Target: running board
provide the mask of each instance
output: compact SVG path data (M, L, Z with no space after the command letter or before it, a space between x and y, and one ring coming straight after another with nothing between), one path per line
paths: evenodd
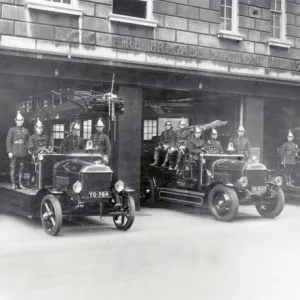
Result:
M159 191L158 198L162 200L179 203L184 204L191 204L197 206L202 206L203 204L204 198L204 193L201 193L192 191L176 189L166 188L161 188L163 189L159 189Z

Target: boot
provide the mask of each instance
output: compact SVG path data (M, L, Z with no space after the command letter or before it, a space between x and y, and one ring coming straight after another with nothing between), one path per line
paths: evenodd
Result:
M180 170L179 169L179 164L177 163L174 169L176 171Z
M150 166L157 166L159 163L159 153L156 149L154 155L154 163L150 164Z
M24 165L20 165L19 170L19 188L23 190L24 190L28 189L22 185L23 176L24 172Z
M289 180L289 185L290 187L294 187L293 183L292 185L292 179L290 174L288 178Z
M168 152L165 157L165 158L164 162L161 166L165 168L167 165L169 157Z
M289 187L289 183L288 176L289 175L285 174L282 176L284 177L285 185Z
M10 174L12 186L12 190L16 190L17 188L15 178L15 168L13 167L11 167Z

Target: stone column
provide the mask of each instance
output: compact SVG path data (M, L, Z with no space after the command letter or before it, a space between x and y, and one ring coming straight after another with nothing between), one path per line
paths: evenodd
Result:
M142 88L138 87L124 86L120 86L119 91L119 96L125 97L125 110L122 116L118 116L116 150L117 178L122 180L136 191L133 195L136 202L136 209L139 210L140 206L140 170L141 148L141 138L142 130L141 126L142 112Z
M244 99L244 125L246 132L245 136L248 138L251 144L252 148L260 148L260 162L264 163L263 162L263 155L264 121L264 102L263 98L256 97L250 96L246 96Z

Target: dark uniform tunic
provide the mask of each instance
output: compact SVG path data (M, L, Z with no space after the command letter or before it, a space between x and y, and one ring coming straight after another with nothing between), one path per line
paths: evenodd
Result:
M40 150L43 150L48 148L51 144L46 135L42 134L42 135L35 134L29 137L28 145L28 149L32 152L34 153Z
M224 152L221 143L217 140L213 139L209 139L206 143L205 148L208 153L215 154L223 154Z
M62 152L69 153L83 152L84 146L84 140L79 136L72 135L68 135L62 142L60 146Z
M166 130L161 133L160 138L160 144L164 145L168 145L171 146L172 142L174 139L176 134L174 130L170 129L171 130Z
M179 148L181 146L186 146L186 142L188 137L190 133L188 129L179 129L181 130L177 130L175 134L171 143L175 148Z
M93 142L93 149L97 152L98 152L102 155L107 155L109 159L109 157L111 152L111 146L110 141L107 135L103 133L94 133L90 138Z
M296 155L298 152L298 147L295 143L291 142L286 142L281 146L280 151L281 162L283 162L288 165L296 165Z
M234 139L233 140L233 145L236 154L241 154L245 156L245 159L247 159L251 157L251 147L250 143L248 139L243 137L238 137Z
M27 154L27 144L29 136L29 130L23 127L18 127L16 126L9 129L6 140L7 153L13 153L14 158L15 157L25 157Z
M194 155L198 153L205 145L205 143L203 139L199 138L197 138L193 136L187 140L187 146L189 150L190 154Z

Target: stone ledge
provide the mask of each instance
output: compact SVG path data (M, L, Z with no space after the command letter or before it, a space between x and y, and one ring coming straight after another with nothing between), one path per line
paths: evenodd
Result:
M286 49L290 49L292 45L290 42L281 40L280 39L270 38L268 40L268 46L271 47L277 47Z
M157 27L158 21L151 20L140 18L133 17L124 15L112 14L111 13L108 17L108 18L111 22L115 22L131 24L139 25L147 27L151 27L153 28Z
M78 16L82 16L83 14L82 10L79 8L75 7L71 5L58 3L46 1L32 0L27 0L26 5L28 9L38 10L56 13L59 14L65 14Z
M224 30L220 30L217 32L217 36L218 38L227 39L238 41L242 41L243 39L243 35L229 31Z

